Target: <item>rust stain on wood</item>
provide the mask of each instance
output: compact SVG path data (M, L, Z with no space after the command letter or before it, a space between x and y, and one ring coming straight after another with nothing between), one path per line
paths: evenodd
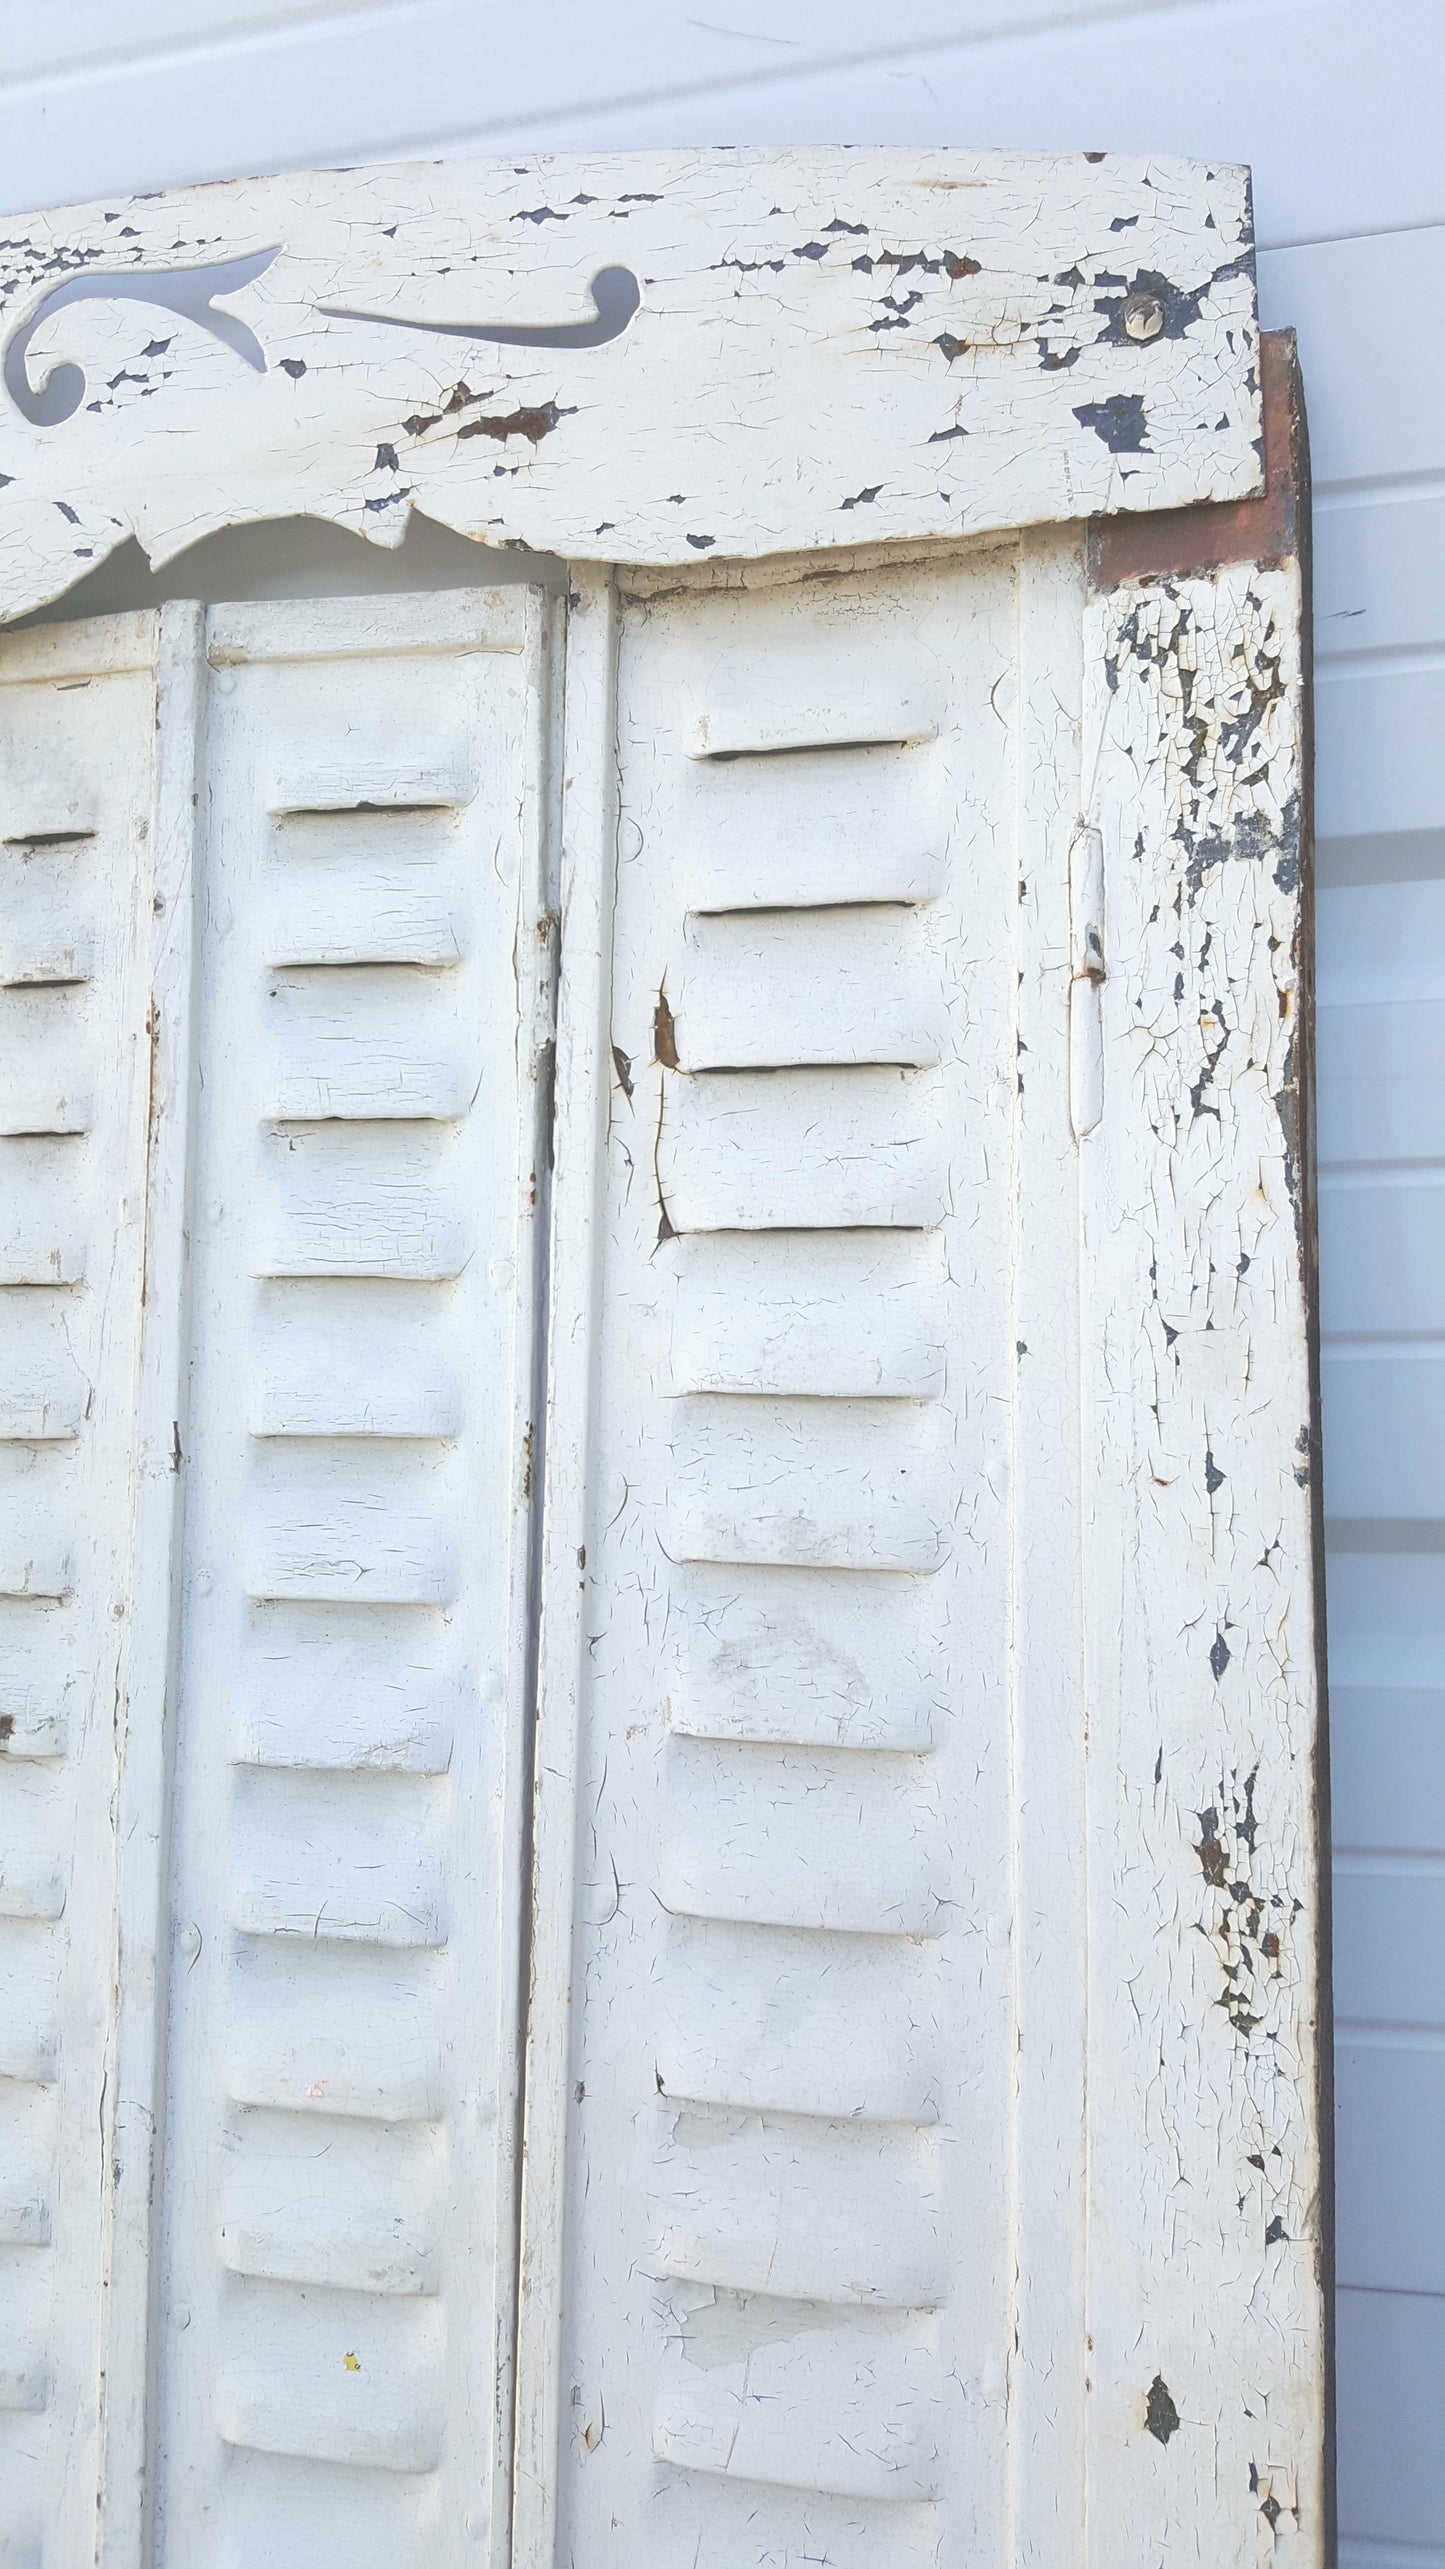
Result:
M1261 360L1265 489L1261 497L1125 516L1097 517L1088 524L1089 583L1098 592L1132 581L1198 573L1235 561L1272 562L1297 556L1308 505L1308 457L1305 414L1295 332L1288 330L1261 334Z

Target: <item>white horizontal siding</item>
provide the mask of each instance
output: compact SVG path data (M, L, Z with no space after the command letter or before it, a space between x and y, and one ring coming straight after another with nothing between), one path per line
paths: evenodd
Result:
M1445 228L1278 252L1262 262L1268 317L1299 325L1316 477L1321 1257L1335 1834L1341 2560L1353 2569L1445 2561L1445 2455L1437 2427L1445 2385L1445 1546L1445 762L1445 427L1439 350L1418 323L1445 299Z
M1216 153L1254 165L1265 320L1300 328L1317 484L1322 1240L1338 1913L1341 2556L1346 2569L1445 2569L1445 1794L1445 767L1445 388L1439 315L1445 306L1445 12L1431 0L1216 0L900 0L884 22L869 0L775 0L769 11L684 15L660 0L556 0L508 14L490 0L113 0L10 7L0 23L0 197L10 210L253 170L442 150L702 142L965 142ZM318 584L346 580L317 534Z
M30 78L66 79L123 60L134 60L201 43L252 38L264 30L336 18L338 0L143 0L143 5L120 11L103 0L48 0L44 10L11 9L0 24L0 77L9 82ZM396 0L351 0L351 15L365 8L394 9Z
M1425 224L1440 217L1438 105L1445 66L1445 15L1428 0L1152 0L902 0L884 16L867 0L780 0L765 11L681 12L663 0L552 0L520 13L492 0L403 0L321 16L309 6L264 0L248 37L157 47L156 30L191 6L202 30L218 28L243 0L71 0L82 19L110 36L107 57L74 70L53 67L76 59L50 44L51 9L11 0L19 37L0 36L0 208L15 210L210 177L450 149L752 142L944 142L1215 154L1254 165L1260 238L1273 245Z
M807 71L849 60L893 57L914 47L986 37L1037 21L1049 25L1134 13L1141 0L905 0L882 38L872 0L835 0L825 16L807 0L782 0L756 25L719 23L679 13L665 0L632 0L626 14L599 12L585 0L555 0L522 22L492 0L472 0L472 6L423 13L423 32L431 36L441 15L490 46L508 112L554 113L561 97L593 105L708 81L777 77L781 58ZM406 21L419 13L404 0L133 0L122 9L111 0L49 0L44 10L10 13L0 28L0 77L65 76L82 67L123 62L145 54L255 36L277 28L350 20L369 9L392 16L392 43L405 47ZM1146 6L1183 6L1186 0L1142 0ZM747 21L748 10L722 14Z

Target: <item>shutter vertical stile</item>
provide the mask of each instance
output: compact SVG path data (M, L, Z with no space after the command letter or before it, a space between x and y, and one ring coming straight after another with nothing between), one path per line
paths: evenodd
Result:
M143 1545L165 1545L173 1491L169 1445L175 1377L159 1344L142 1353L142 1310L157 1244L147 1236L148 1118L160 1090L176 1076L171 1026L157 1029L154 961L178 935L183 967L191 779L157 756L157 652L169 691L185 694L192 622L184 612L111 619L11 637L0 645L0 1766L0 2557L7 2569L60 2569L93 2556L105 2443L123 2473L144 2373L147 2177L153 2090L160 1716L165 1656L164 1559L159 1618L134 1609ZM160 1407L166 1411L164 1459L153 1448Z
M1078 822L1084 593L1081 551L1069 532L1037 529L1024 538L1019 606L1018 981L1013 1340L1017 1363L1014 1400L1012 1687L1016 2090L1012 2215L1014 2294L1007 2569L1056 2569L1079 2558L1086 2508L1085 2210L1088 2102L1086 1764L1088 1737L1082 1710L1082 1507L1091 1466L1080 1413L1079 1156L1069 1110L1070 856Z
M1015 1799L1011 1710L1018 968L1020 845L1049 849L1062 884L1078 741L1066 709L1059 809L1030 787L1020 838L1017 711L1020 545L871 571L638 585L621 616L612 1041L596 1420L585 1547L565 2305L559 2350L558 2560L686 2560L697 2569L1004 2561L1016 2182ZM1024 579L1033 629L1079 625L1078 547ZM1038 999L1063 1025L1066 971ZM544 1725L540 1797L554 1782Z
M1280 2354L1324 2346L1319 1873L1313 1803L1319 1703L1313 1558L1318 1459L1308 1340L1313 1243L1304 1047L1308 1040L1300 564L1288 560L1230 562L1211 576L1142 579L1104 590L1088 610L1086 755L1108 884L1104 1118L1084 1149L1085 1437L1093 1468L1086 1540L1091 1751L1090 2049L1111 2080L1092 2117L1090 2157L1091 2565L1150 2555L1226 2569L1320 2560L1324 2520L1322 2368Z
M98 2552L101 2569L128 2569L149 2557L154 2520L151 2440L159 2346L155 2297L157 2226L165 2125L163 2058L170 1933L168 1902L170 1775L175 1736L179 1545L185 1488L188 1180L195 1065L193 1038L198 829L205 702L204 610L192 602L172 602L157 617L153 887L135 886L136 914L150 941L142 1327L135 1427L135 1486L127 1585L130 1678L122 1698L113 1822L117 1854L114 2056L106 2087L107 2209Z
M550 609L538 592L218 609L210 615L209 801L197 1013L186 1532L176 1719L174 1911L159 2411L158 2554L168 2569L365 2568L505 2556L510 2417L521 1884L540 1151L551 961L545 885Z
M585 1824L579 1806L596 1574L589 1578L600 1315L613 1060L608 1041L616 862L616 590L609 575L579 567L569 582L557 895L557 1013L546 1372L545 1494L539 1564L540 1619L533 1788L523 2162L521 2170L514 2541L516 2569L551 2569L559 2538L559 2457L569 2421L564 2376L569 2266L565 2252L573 2078L577 1861Z

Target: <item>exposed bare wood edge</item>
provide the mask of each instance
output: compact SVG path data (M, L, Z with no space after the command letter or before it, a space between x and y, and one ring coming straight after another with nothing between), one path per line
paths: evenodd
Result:
M181 1500L180 1439L186 1416L178 1358L186 1182L184 1101L188 1095L191 859L195 817L193 761L200 717L195 668L200 622L196 608L170 605L159 618L147 613L28 639L7 656L7 678L81 692L103 678L145 673L136 715L156 736L127 818L135 890L120 984L148 1034L142 1070L113 1127L126 1186L137 1185L144 1209L134 1253L130 1388L110 1395L131 1404L132 1474L115 1493L115 1593L128 1601L114 1666L108 1786L113 1850L92 1916L98 1939L91 1964L108 1995L107 2022L89 2074L97 2091L99 2220L87 2291L94 2294L95 2442L68 2454L65 2472L90 2517L84 2548L100 2569L113 2569L148 2548L154 2289L151 2228L158 2149L158 2080L165 2007L165 1941L161 1926L171 1702L172 1606L169 1567ZM90 851L109 806L103 785L99 811L84 798L46 838L53 848Z
M1308 554L1309 478L1307 431L1295 332L1285 329L1260 335L1265 489L1261 497L1135 515L1093 518L1088 525L1088 569L1091 589L1101 591L1132 581L1204 572L1235 561L1272 562Z
M606 1030L611 1001L613 869L615 865L616 595L607 574L579 572L569 599L551 898L557 914L557 1012L545 1356L550 1430L542 1458L537 1659L533 1675L532 1804L525 1851L533 1905L523 1944L525 2046L521 2097L510 2508L498 2507L498 2523L510 2516L514 2569L553 2569L563 2440L563 2235L572 2026L572 1911L586 1616L595 1363L602 1227L598 1212L608 1095Z
M1315 2119L1320 2168L1321 2210L1318 2224L1324 2375L1324 2559L1337 2558L1335 2310L1336 2292L1332 1834L1320 1336L1316 1083L1316 864L1315 853L1312 484L1307 416L1294 331L1262 335L1268 484L1269 452L1272 368L1283 372L1289 437L1288 462L1301 590L1301 733L1298 829L1299 901L1295 960L1298 993L1294 1094L1299 1181L1300 1248L1305 1302L1312 1448L1311 1511L1318 1713L1314 1796L1319 2028Z

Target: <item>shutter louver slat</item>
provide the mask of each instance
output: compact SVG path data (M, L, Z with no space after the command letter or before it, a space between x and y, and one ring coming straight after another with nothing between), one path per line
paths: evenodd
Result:
M848 1070L781 1067L771 1070L706 1073L677 1083L657 1141L661 1219L676 1232L897 1227L932 1228L941 1220L947 1200L939 1086L932 1074L866 1066Z
M938 762L918 759L914 747L886 745L854 748L822 758L802 752L699 763L674 781L681 888L690 915L696 920L717 913L927 902L943 888L948 827Z
M865 1582L828 1570L773 1569L765 1582L742 1583L725 1569L687 1568L675 1583L682 1610L668 1701L669 1726L683 1736L922 1752L932 1746L940 1698L928 1651L920 1648L914 1624L914 1581L875 1572Z
M929 947L937 910L899 905L753 913L745 910L690 918L685 929L684 963L678 993L669 992L679 1067L685 1071L878 1064L914 1068L936 1064L945 1031L939 1020L939 960Z
M940 1508L930 1490L931 1428L912 1404L748 1397L746 1409L735 1408L736 1394L707 1394L680 1402L674 1414L675 1503L670 1517L669 1550L690 1561L812 1564L866 1571L935 1569L949 1548Z
M676 1253L680 1287L671 1344L672 1383L676 1393L723 1392L821 1398L932 1398L945 1388L945 1351L937 1314L943 1278L936 1240L872 1230L800 1242L793 1233L694 1235Z

